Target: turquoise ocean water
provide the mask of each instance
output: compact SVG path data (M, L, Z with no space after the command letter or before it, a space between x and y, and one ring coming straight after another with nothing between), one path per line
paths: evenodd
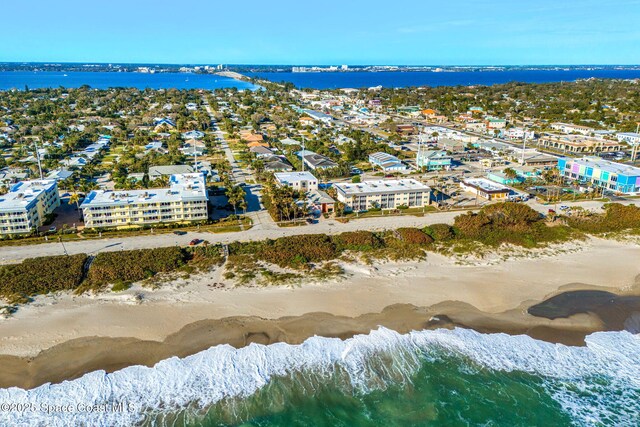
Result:
M0 390L0 402L75 405L79 400L96 405L125 403L130 410L114 412L0 412L0 425L59 426L67 425L232 426L438 426L637 426L640 419L640 337L627 332L596 333L587 337L585 347L557 345L535 340L526 336L511 336L503 334L482 334L466 329L424 331L401 334L382 328L367 334L344 340L314 336L300 345L276 344L266 346L253 344L238 350L226 345L214 347L183 359L167 359L150 368L134 366L109 374L98 370L75 380L25 391L16 388Z

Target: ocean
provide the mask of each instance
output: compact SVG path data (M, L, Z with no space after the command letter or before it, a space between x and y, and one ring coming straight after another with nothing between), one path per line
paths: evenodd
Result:
M600 332L587 336L585 347L574 347L538 341L526 336L511 336L504 334L483 334L466 329L418 331L403 335L381 327L368 334L345 339L314 337L299 345L273 344L268 346L253 344L238 350L223 344L182 359L175 357L160 362L152 368L134 366L109 374L102 371L94 372L75 380L53 385L47 384L28 391L15 388L0 390L0 403L9 402L23 404L24 412L0 411L0 425L61 426L65 425L242 426L459 426L479 425L494 426L635 426L640 418L640 337L627 332ZM58 408L47 414L40 408Z
M156 89L205 89L210 90L233 87L253 90L258 87L250 83L218 75L185 73L158 73L114 72L34 72L19 71L15 72L0 72L0 90L18 89L23 90L27 85L30 89L41 88L53 88L60 87L75 88L85 85L99 89L105 89L113 87L131 87L141 89L151 88Z
M574 70L530 70L447 72L321 72L315 73L265 72L245 73L250 77L265 79L275 82L289 81L299 88L327 89L372 87L380 85L384 87L434 86L483 85L491 85L511 82L540 83L567 81L590 78L635 79L640 77L640 70L616 70L612 69L600 70L572 69Z

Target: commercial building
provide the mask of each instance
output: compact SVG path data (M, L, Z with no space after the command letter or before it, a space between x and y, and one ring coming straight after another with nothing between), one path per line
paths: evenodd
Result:
M424 151L420 150L419 151L416 158L416 165L420 168L425 167L427 171L442 170L447 170L451 169L452 163L452 157L448 155L446 151L440 150L428 150Z
M374 207L378 207L384 209L396 209L401 206L412 207L422 207L429 204L431 188L413 179L401 179L399 180L380 180L364 181L361 183L340 183L334 184L337 194L337 199L344 204L347 210L358 211L364 211Z
M598 157L585 157L580 159L568 158L560 158L558 161L558 168L562 176L570 180L576 180L583 183L588 183L600 188L627 194L636 194L640 193L640 168L605 160Z
M385 172L406 172L408 168L401 160L394 156L390 154L382 152L377 152L369 155L369 163Z
M279 185L291 187L296 190L305 192L319 189L318 188L318 181L316 177L309 172L303 171L305 172L289 172L275 173L274 178Z
M204 221L208 220L208 195L206 187L204 174L199 173L172 175L169 180L169 188L141 190L117 190L113 191L97 190L91 191L87 196L81 206L87 228L139 226L161 223Z
M621 150L624 147L618 142L595 137L591 137L579 135L565 135L545 134L539 139L539 144L544 147L570 153L586 153L613 152Z
M459 183L462 190L471 193L489 201L496 200L506 200L511 193L511 189L498 183L482 178L474 178L470 179L466 179Z
M8 192L0 197L0 234L5 235L28 233L43 225L46 215L52 213L60 204L60 200L58 192L57 183L55 180L35 180L31 181L20 181L10 186Z

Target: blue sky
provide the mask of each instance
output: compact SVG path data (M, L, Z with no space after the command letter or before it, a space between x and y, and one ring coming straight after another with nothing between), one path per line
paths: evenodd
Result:
M0 9L3 19L0 41L0 61L274 64L475 64L640 64L640 0L438 0L349 0L281 1L154 0L4 0Z

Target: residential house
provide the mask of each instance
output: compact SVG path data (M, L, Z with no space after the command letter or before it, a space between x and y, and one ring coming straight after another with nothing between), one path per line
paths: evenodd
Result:
M149 181L154 181L164 177L168 179L173 175L177 175L190 174L194 173L194 168L190 165L163 165L159 166L150 166L148 170Z
M447 170L451 169L453 160L451 156L448 155L446 151L440 150L419 150L419 151L416 157L416 163L417 167L421 168L425 167L427 171L442 170Z
M264 163L264 170L268 172L292 171L295 169L284 156L269 156L271 157L266 157L262 159Z
M333 168L339 165L327 157L323 155L307 150L303 150L296 153L296 154L303 162L306 166L313 170L319 170Z
M266 157L274 156L274 152L270 149L266 147L259 145L255 146L249 147L249 151L255 155L258 159Z

